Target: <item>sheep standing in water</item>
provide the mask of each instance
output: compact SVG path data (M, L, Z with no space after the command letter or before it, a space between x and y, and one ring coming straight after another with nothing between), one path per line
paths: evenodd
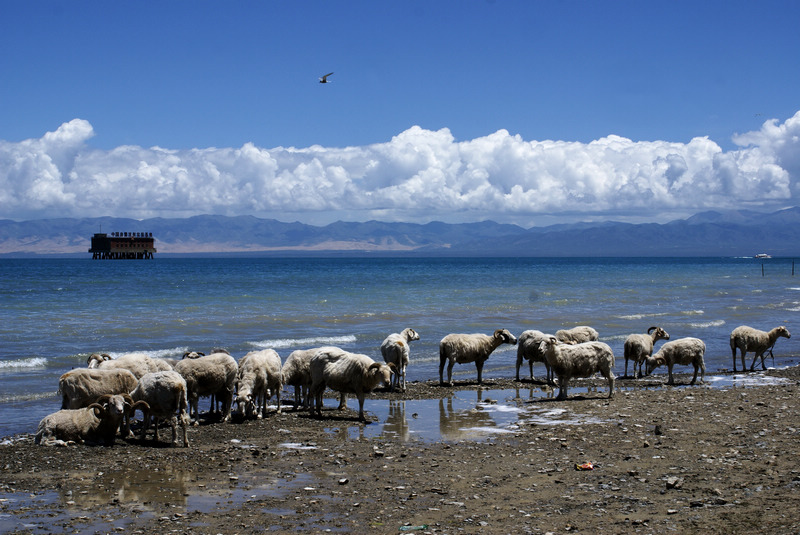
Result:
M614 397L614 389L615 377L613 372L614 364L614 356L612 350L607 344L599 342L586 342L574 345L562 343L555 337L552 337L541 343L541 350L545 353L548 363L558 378L559 388L558 400L566 400L569 381L573 378L583 378L590 377L599 372L609 381L609 398Z
M697 338L688 337L668 342L663 345L656 354L646 359L646 371L648 375L656 368L663 365L667 365L668 369L668 385L674 385L673 370L674 364L687 365L692 364L694 368L694 375L690 384L694 385L697 379L698 369L701 373L700 383L703 383L705 370L704 358L704 354L706 347L704 342Z
M541 343L553 336L537 330L525 330L519 337L518 341L516 367L516 381L520 381L520 370L523 360L528 360L531 381L534 380L533 365L536 361L544 364L546 368L546 379L548 384L554 384L553 373L547 361L545 353L540 349Z
M449 334L440 341L439 349L440 361L439 367L440 385L452 385L452 370L455 363L467 363L474 362L477 369L477 383L482 384L482 370L485 362L496 348L505 343L516 345L518 340L506 329L497 329L492 336L479 333L473 334ZM446 384L443 379L444 364L448 363L447 374L449 378Z
M409 361L409 342L420 339L419 335L412 328L406 328L400 333L394 333L389 335L383 342L380 347L383 358L387 364L391 363L395 365L396 371L392 377L392 390L399 389L406 391L406 371Z
M390 385L393 364L388 365L379 363L365 355L350 353L335 347L326 347L319 350L310 361L312 381L311 393L315 400L315 411L318 416L322 415L323 397L324 389L328 387L343 394L352 393L357 396L359 403L359 421L366 422L363 409L364 405L365 395L380 385Z
M627 377L628 360L633 360L633 372L636 376L637 363L639 368L638 377L642 378L642 366L646 358L651 356L654 348L655 343L659 340L669 340L669 334L661 328L656 326L653 326L648 329L647 334L630 334L624 342L625 377Z
M730 345L732 352L734 373L736 370L736 353L738 348L741 352L742 371L746 371L745 353L752 350L755 354L749 371L754 371L755 362L760 355L761 361L762 369L766 369L764 361L764 353L772 348L776 342L778 337L784 337L789 339L791 336L785 326L776 327L768 332L763 331L747 326L739 326L733 330L730 336Z
M558 340L564 343L571 344L577 344L592 341L599 341L599 334L595 329L589 326L578 326L571 329L565 330L558 330L555 335Z

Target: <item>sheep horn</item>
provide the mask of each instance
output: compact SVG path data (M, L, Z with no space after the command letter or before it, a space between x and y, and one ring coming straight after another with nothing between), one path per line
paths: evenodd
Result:
M87 408L93 410L97 418L101 418L106 412L106 409L101 405L97 403L91 403Z
M375 368L380 368L381 364L377 362L373 362L368 368L368 370L371 370Z
M112 396L112 394L106 394L99 396L95 401L96 404L100 404L101 405L105 404L109 402Z
M130 414L133 415L135 414L136 410L140 410L144 413L146 411L150 411L150 407L148 403L144 400L140 400L132 404L130 410Z
M658 327L656 326L652 326L648 329L647 333L650 334L653 332L651 331L658 329Z

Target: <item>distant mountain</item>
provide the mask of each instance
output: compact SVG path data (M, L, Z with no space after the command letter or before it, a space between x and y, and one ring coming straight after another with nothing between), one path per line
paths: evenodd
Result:
M178 219L157 218L140 220L105 217L100 218L35 220L19 222L0 220L0 256L57 255L88 255L91 235L98 232L152 232L156 239L157 254L217 254L221 253L290 255L309 254L363 255L392 254L439 256L525 256L546 257L569 256L749 256L764 252L776 256L800 256L800 206L771 213L762 213L744 210L699 213L687 219L661 224L635 224L612 222L563 224L529 229L490 221L460 224L433 223L337 222L323 227L247 216L232 217L209 215Z

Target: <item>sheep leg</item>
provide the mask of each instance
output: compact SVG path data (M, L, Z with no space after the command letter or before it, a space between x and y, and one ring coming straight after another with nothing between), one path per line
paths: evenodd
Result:
M759 354L757 351L755 354L753 360L751 364L750 371L754 371L754 367L757 359L760 355L761 359L762 370L766 370L764 353L763 351Z
M567 400L567 393L568 387L569 377L563 376L565 377L559 376L559 393L556 399L559 400Z
M534 380L533 367L533 359L529 360L529 366L530 378L532 382Z
M448 360L446 355L444 355L440 350L440 362L439 367L440 385L444 385L445 383L443 379L443 372L446 361ZM448 373L448 381L449 381L453 363L452 359L449 364Z
M609 392L608 397L609 399L613 398L615 393L614 389L615 381L615 377L612 371L608 369L608 373L604 374L608 381L609 385Z
M523 358L522 355L518 355L516 362L516 379L514 379L518 382L520 381L520 377L519 372L522 362Z
M150 420L150 415L148 411L143 411L143 415L142 428L140 434L140 441L144 441L146 437L146 432L149 426Z
M340 393L340 402L338 407L338 411L339 410L347 409L347 405L346 394L344 393Z
M277 414L281 414L281 389L277 389L276 392L276 396ZM264 396L263 409L263 413L264 417L266 417L267 409L266 396Z
M624 373L624 377L628 377L627 371L628 367L628 362L629 360L626 356L625 358L625 364ZM636 362L634 361L633 368L633 372L635 376L636 373Z
M407 369L406 365L402 365L401 369L402 383L402 391L405 392L406 390L406 369Z
M365 417L363 409L365 398L365 393L361 392L357 394L359 405L359 421L366 423L368 423Z
M734 373L738 372L737 371L736 366L736 354L737 350L735 345L731 347L732 351L733 369Z
M482 370L484 362L482 361L476 361L477 375L477 381L479 385L482 384Z
M667 384L670 385L674 385L673 371L673 364L671 363L669 364L668 365L668 380Z
M698 372L698 370L699 366L696 364L694 364L694 374L692 379L690 383L690 385L695 385Z

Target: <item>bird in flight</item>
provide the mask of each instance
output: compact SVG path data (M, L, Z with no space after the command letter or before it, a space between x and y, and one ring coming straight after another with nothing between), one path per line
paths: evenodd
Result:
M319 83L329 83L327 79L327 78L333 74L333 72L329 73L320 78L319 79Z

